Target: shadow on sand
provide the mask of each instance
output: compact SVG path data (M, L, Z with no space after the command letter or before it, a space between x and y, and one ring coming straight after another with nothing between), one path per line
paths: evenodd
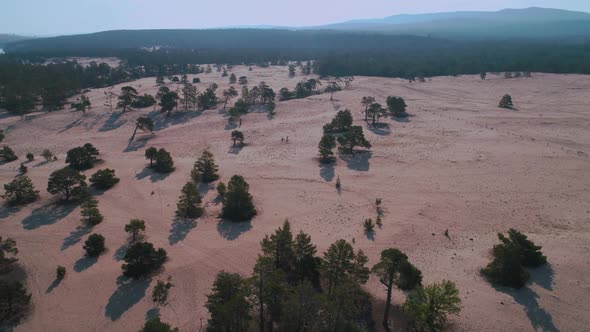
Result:
M245 144L239 144L235 146L231 145L227 153L234 154L238 155L241 151L245 145Z
M186 122L202 114L202 111L188 110L184 111L180 110L178 111L173 111L169 116L159 111L153 111L149 113L148 117L151 118L154 123L154 131L159 131L174 125L181 124Z
M252 228L251 220L239 222L233 222L229 220L223 219L218 222L217 227L218 232L224 239L229 240L234 240L238 238L242 234L248 231Z
M131 143L130 141L128 145L123 151L124 153L137 151L144 148L147 144L148 141L154 137L156 136L152 134L151 135L147 135L139 137L135 139Z
M50 293L62 282L63 278L56 278L47 288L45 293L48 294Z
M374 125L368 125L368 130L377 135L384 136L386 136L391 134L391 130L389 124L385 123L377 123Z
M347 163L347 167L352 170L360 171L364 172L369 171L370 165L369 161L372 156L372 151L356 151L353 155L344 154L340 154L340 158Z
M118 320L123 314L140 301L145 295L151 280L150 278L139 279L135 280L124 276L117 277L117 283L118 287L112 295L111 295L105 308L105 316L113 321Z
M110 131L118 128L124 125L127 121L128 120L120 120L120 117L125 113L121 112L113 112L109 117L104 123L100 129L99 127L99 131L102 132Z
M62 251L72 246L80 241L84 235L89 234L92 229L92 227L87 225L79 225L72 231L70 233L66 238L64 238L61 248Z
M74 265L74 270L77 272L81 272L89 268L95 264L98 260L98 257L92 257L84 256L76 261Z
M79 205L73 202L67 202L63 203L49 203L33 210L29 216L25 217L22 221L23 228L27 230L32 230L44 226L53 224L69 215L69 214Z
M163 180L171 174L169 173L159 173L148 167L145 167L141 172L137 173L136 172L135 178L139 180L141 180L149 176L150 178L151 182L155 182Z
M335 175L335 167L336 163L337 162L333 161L329 163L320 163L319 165L320 171L320 175L325 181L329 182L333 180Z
M183 241L191 230L197 227L197 220L192 219L175 218L172 223L172 227L171 227L169 236L168 238L170 246L176 244L179 242Z
M17 206L1 205L0 208L0 220L8 217L15 213L19 212L21 207Z
M128 248L129 248L129 244L127 243L125 243L119 247L115 252L113 255L113 258L118 261L121 261L124 257L126 253Z

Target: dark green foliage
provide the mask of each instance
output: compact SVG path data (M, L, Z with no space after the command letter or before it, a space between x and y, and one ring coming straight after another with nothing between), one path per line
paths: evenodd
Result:
M338 176L336 180L335 185L336 189L339 190L341 189L341 182L339 176Z
M368 235L370 235L374 233L374 227L375 225L372 219L370 217L363 222L364 232Z
M371 96L364 96L361 101L361 105L365 107L364 113L365 115L365 121L368 121L369 111L368 113L369 106L370 106L375 102L375 98Z
M152 300L156 305L161 306L166 305L170 289L174 286L172 283L172 279L169 275L165 283L163 280L158 280L152 291Z
M9 184L4 184L5 194L0 197L6 200L8 204L13 205L21 205L30 203L38 199L39 195L39 191L35 189L33 184L30 178L26 176L16 176Z
M149 159L150 161L150 168L153 167L153 162L156 158L158 151L155 147L151 147L147 149L146 148L145 155L146 159Z
M444 281L441 283L437 283L424 287L420 287L410 293L402 307L407 316L410 320L413 328L418 331L442 331L446 327L447 317L448 314L458 315L461 309L461 299L459 296L459 291L454 283L450 281Z
M388 108L392 115L392 116L400 118L407 117L408 115L406 112L407 105L406 105L405 101L402 97L390 96L389 96L386 101Z
M10 281L0 280L0 325L5 324L17 323L27 314L30 308L31 300L31 295L23 284L17 281Z
M502 233L497 233L501 243L493 247L492 254L494 258L481 272L490 282L505 286L519 288L523 286L529 278L529 274L524 267L537 267L547 263L547 259L540 251L541 247L536 245L532 242L523 234L514 229L510 229L506 238Z
M100 234L94 233L89 236L85 242L83 247L86 252L86 255L90 257L94 257L98 256L103 252L105 251L105 237Z
M90 177L89 182L94 186L99 189L103 190L111 188L118 183L119 183L120 179L115 176L115 169L103 169L99 170Z
M223 91L224 101L224 106L223 108L225 109L229 100L239 95L238 91L232 86L231 85L228 89Z
M19 167L20 176L21 175L23 175L27 173L28 171L28 167L22 163L21 163Z
M290 264L293 259L293 237L288 220L285 220L284 224L276 230L274 234L265 236L261 243L262 250L264 254L272 259L276 269L281 269L288 270Z
M205 305L210 314L207 326L207 331L217 331L221 332L232 331L247 331L249 324L252 319L249 313L251 308L251 303L247 300L250 294L247 281L239 275L221 271L216 276L211 294L207 294L207 301Z
M160 317L153 317L146 321L143 327L139 332L179 332L178 328L172 328L170 324L161 321Z
M334 136L329 134L324 133L319 143L318 147L320 158L320 162L325 163L331 162L333 159L333 151L331 151L335 148L336 144L336 140Z
M372 125L374 126L378 120L382 117L386 115L386 110L378 103L372 103L369 107L367 111L368 112L368 116L372 119Z
M8 163L18 159L18 158L14 152L11 148L5 145L0 149L0 162Z
M56 279L58 280L62 280L65 276L66 272L66 268L63 266L58 266L56 269Z
M227 187L226 186L223 182L219 182L216 188L217 190L218 195L220 198L222 202L224 198L227 191Z
M84 170L89 169L93 167L94 163L98 161L97 156L99 155L99 151L90 143L87 143L82 146L74 148L67 152L66 162L71 168L79 170Z
M266 108L268 115L269 118L272 119L276 113L275 111L276 107L276 105L275 101L271 101L267 104Z
M15 257L8 256L10 255L14 256L18 254L18 249L16 246L16 241L12 238L7 238L4 240L0 236L0 272L6 272L11 264L12 264L19 260Z
M165 80L163 76L157 76L156 79L156 85L161 85L165 84Z
M124 228L125 232L133 234L132 235L132 241L135 241L139 233L145 231L145 221L138 219L133 219L127 224L126 224Z
M348 154L352 154L354 152L354 148L358 146L370 149L371 147L370 142L365 139L362 127L360 126L352 126L349 130L342 135L343 136L338 137L338 142L340 146L339 148L340 152Z
M171 156L165 149L162 148L157 151L155 158L155 162L153 166L153 167L156 172L163 173L169 173L175 170L173 160Z
M34 160L34 155L32 153L28 152L26 155L27 162L28 161L30 162Z
M104 218L100 212L98 208L98 201L94 199L90 198L82 203L81 208L81 220L82 222L92 226L96 225L102 222Z
M196 189L194 184L188 181L183 187L181 191L181 195L177 204L176 216L183 218L198 218L203 214L203 210L201 206L202 199L199 193Z
M216 91L218 87L215 83L213 83L201 94L198 97L198 104L200 108L204 110L212 108L216 106L218 99L216 95Z
M152 244L147 242L139 242L130 246L124 257L125 264L122 265L123 274L128 277L136 278L155 271L160 268L167 258L167 254L165 250L161 248L156 250Z
M251 288L252 298L253 305L258 312L258 323L261 331L265 330L265 326L273 326L280 320L283 313L282 304L286 295L288 285L285 280L285 273L281 270L276 268L272 258L265 256L259 256L254 267L252 275L249 281Z
M193 84L201 83L201 82L200 78L196 77L194 77L192 81Z
M239 84L242 85L248 84L248 81L246 76L242 76L240 77L239 78Z
M44 149L41 154L41 155L45 160L47 162L53 161L57 160L57 157L48 149Z
M235 147L236 146L236 142L240 142L240 145L243 146L244 144L244 133L238 130L233 130L231 133L231 138L233 142L233 146Z
M118 108L122 108L124 113L134 102L135 102L138 96L138 93L136 89L130 86L125 86L121 88L121 91L118 97L117 109Z
M498 106L501 108L509 109L513 109L514 105L513 104L512 97L509 95L507 94L503 96Z
M159 105L161 108L161 113L163 113L167 112L168 115L170 115L171 111L178 106L178 102L180 98L178 94L174 91L168 91L161 96L160 100Z
M358 279L355 273L358 270L359 266L355 266L356 255L351 244L342 239L332 244L324 254L321 267L328 281L328 294L332 295L341 284L354 279ZM368 276L367 278L361 283L366 283Z
M154 96L148 94L144 94L144 95L139 96L132 102L130 106L134 108L146 108L152 106L156 103Z
M329 124L327 124L323 127L324 133L337 133L344 132L350 129L353 123L353 119L351 113L348 109L340 110Z
M227 191L222 201L223 205L221 214L223 218L226 218L232 221L243 221L248 220L255 216L257 213L253 203L253 199L249 192L249 186L242 176L234 175L228 183Z
M318 86L321 86L321 82L319 80L312 78L313 79L304 80L298 83L293 91L290 91L286 88L282 88L279 92L280 100L285 101L285 100L305 98L311 96L311 95L321 93L317 89Z
M214 157L212 153L208 150L204 150L201 157L195 162L193 170L191 172L191 176L194 182L198 182L209 183L214 181L218 179L219 175L217 173L218 167L215 163Z
M237 80L236 75L233 73L232 73L229 78L230 84L235 84Z
M0 130L0 142L4 140L5 139L5 135L4 130Z
M487 78L487 74L486 72L482 72L481 74L480 72L480 76L481 80L485 80Z
M420 286L421 285L422 277L421 272L408 261L408 257L398 249L386 249L381 252L380 261L372 267L372 273L378 277L380 282L385 286L387 292L385 309L383 321L383 325L388 331L389 329L388 321L390 306L391 308L391 297L394 285L403 290L410 290Z
M47 191L53 195L60 194L65 195L65 200L68 200L72 197L79 198L83 198L87 196L88 192L86 181L85 183L86 176L82 175L79 171L66 166L65 168L52 172L49 177Z
M291 64L288 67L289 73L289 77L294 77L296 73L296 69L295 65Z

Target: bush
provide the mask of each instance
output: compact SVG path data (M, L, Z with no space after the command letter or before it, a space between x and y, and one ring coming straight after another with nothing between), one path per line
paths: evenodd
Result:
M95 234L91 234L85 242L83 247L86 251L86 255L90 257L94 257L98 256L103 252L105 251L105 238L101 234L93 233Z
M504 95L498 105L500 108L509 109L513 109L513 103L512 98L510 95L506 94L507 95Z
M136 278L154 271L160 268L167 258L167 254L165 250L161 248L156 250L151 243L145 242L138 242L129 247L124 257L125 264L122 265L123 274L128 277Z
M65 276L66 272L66 268L63 266L58 266L56 270L56 279L58 280L62 280Z
M28 152L26 155L26 159L30 162L34 160L34 155L32 153Z
M76 170L69 167L62 168L64 169L57 170L50 174L47 191L53 195L60 194L60 193L65 195L65 200L69 200L71 197L80 198L85 198L88 194L87 185L85 181L86 177Z
M407 105L402 97L389 96L386 101L389 110L394 117L407 117L408 115L406 112Z
M6 163L13 161L19 159L11 148L5 145L0 149L0 161Z
M235 130L234 129L231 133L231 138L233 142L233 146L235 147L236 146L236 142L239 142L241 147L242 146L244 145L244 135L241 131Z
M144 108L148 107L153 106L156 102L155 98L151 95L147 94L142 95L144 96L138 96L130 105L134 108Z
M492 255L494 258L481 272L489 282L505 286L519 288L523 286L529 278L529 274L524 267L535 267L546 264L547 261L540 251L541 247L528 240L526 236L514 229L510 229L508 238L499 232L498 237L502 243L494 246L492 250Z
M157 151L155 158L154 170L157 172L162 173L169 173L173 171L174 171L174 163L172 158L169 152L162 148Z
M21 205L31 203L39 198L39 191L34 189L35 188L30 178L26 176L18 176L9 183L4 185L5 194L0 197L6 200L8 204L13 205Z
M418 288L409 294L402 308L411 321L414 328L419 331L438 331L442 330L446 327L447 317L448 314L458 315L461 309L460 305L461 301L457 287L452 281L443 281L442 283L429 285L423 288Z
M12 238L7 238L4 240L0 236L0 272L6 272L11 264L12 264L19 260L15 257L7 257L8 254L14 255L18 254L18 249L16 246L16 241Z
M218 195L222 201L227 191L227 187L226 186L223 182L219 182L216 188L217 190Z
M372 219L370 218L367 219L366 218L363 224L365 233L368 234L370 234L374 233L374 223Z
M10 282L4 280L0 280L0 324L5 323L9 324L18 322L29 312L31 300L31 295L23 284L17 281Z
M242 176L234 175L228 183L227 190L223 199L222 217L234 221L241 221L248 220L255 216L257 213L253 203L253 199L249 192L249 186Z
M103 190L108 189L112 187L116 184L121 180L115 176L115 169L105 169L99 170L90 177L89 182L94 186L99 189Z
M66 162L71 168L79 170L84 170L92 168L94 164L98 159L95 157L99 155L99 151L90 143L87 143L82 146L74 148L67 152Z
M45 160L47 162L53 161L57 160L57 158L54 154L53 152L52 152L48 149L44 149L41 155Z

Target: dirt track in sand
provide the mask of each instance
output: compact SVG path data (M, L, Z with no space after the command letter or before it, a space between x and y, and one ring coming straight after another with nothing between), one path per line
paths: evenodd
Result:
M215 274L220 270L249 274L259 249L259 241L289 217L294 230L310 233L321 254L336 239L356 240L355 248L364 250L373 265L384 248L400 247L423 272L426 284L448 279L458 284L463 302L461 316L450 318L451 330L545 330L581 331L590 327L590 204L590 76L535 74L533 78L508 80L492 75L485 82L474 76L432 78L431 82L411 84L397 79L357 77L351 89L336 93L331 103L327 94L277 104L277 115L270 121L263 112L244 115L241 130L245 132L247 147L233 151L223 111L181 112L168 119L151 109L109 113L102 88L88 93L94 107L86 116L67 110L30 116L27 121L14 116L0 119L0 126L8 131L5 143L13 148L23 162L27 150L38 156L45 147L59 153L59 162L45 164L38 159L28 164L30 176L41 193L39 202L17 209L0 209L0 235L17 239L20 262L33 295L34 311L29 319L17 327L16 331L138 331L151 307L151 290L157 279L171 275L175 283L169 305L161 309L162 319L185 331L194 331L208 318L204 304ZM200 186L207 215L190 224L174 222L174 210L181 186L188 180L192 164L206 147L215 154L224 183L236 172L247 179L260 214L249 224L220 223L214 186ZM86 172L88 176L100 168L114 168L122 181L115 187L97 197L105 221L91 230L81 227L79 207L54 205L56 199L46 192L48 173L63 167L66 150L90 141L99 149L105 162ZM518 228L542 247L552 267L532 272L532 282L518 293L494 288L480 277L478 271L489 261L488 251L497 241L496 233L512 227ZM121 282L121 260L127 237L122 227L131 217L147 220L147 240L166 249L170 257L163 272L154 278L133 283ZM335 166L319 167L316 157L322 126L333 117L337 108L349 108L374 148L350 158L339 157ZM379 130L365 125L359 99L370 94L383 104L388 95L404 96L412 115L405 123L383 118ZM287 68L255 68L253 72L238 66L234 73L248 76L251 85L265 80L276 92L283 87L293 88L302 77L288 78ZM157 176L146 170L145 147L165 147L173 156L177 170L168 176ZM96 260L83 259L82 243L91 232L104 234L109 251ZM374 199L383 198L384 224L372 241L363 234L362 220L375 216ZM157 127L153 135L140 133L131 147L127 145L136 117L154 112ZM230 84L216 72L201 75L200 91L213 82L220 84L219 93ZM0 166L0 184L8 183L18 172L19 161ZM156 93L154 77L130 83L141 93ZM495 107L503 94L510 92L519 111L501 110ZM56 265L67 266L67 277L58 285L53 284ZM385 293L373 277L366 286L379 300ZM343 190L337 194L333 183L339 175ZM394 293L393 303L402 303L403 294ZM450 240L442 234L448 228ZM376 317L382 316L377 304ZM289 135L289 143L280 142Z

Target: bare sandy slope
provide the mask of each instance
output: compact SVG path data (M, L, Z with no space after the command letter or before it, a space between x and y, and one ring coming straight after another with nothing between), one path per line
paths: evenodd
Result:
M132 146L126 147L136 118L154 110L110 113L104 104L103 89L89 94L95 108L86 116L67 110L35 116L26 121L16 117L1 118L1 126L8 129L6 143L15 149L22 161L27 150L37 155L46 147L59 153L59 162L44 164L38 158L29 164L29 174L41 193L40 201L20 209L1 208L0 235L17 239L20 261L27 273L26 281L32 291L35 307L30 319L17 327L17 331L138 331L151 307L151 290L157 279L171 275L174 281L170 304L161 310L162 318L185 331L196 331L208 318L204 304L215 274L221 270L249 274L259 250L259 241L289 217L295 231L303 230L311 235L321 253L336 239L356 240L355 248L364 250L374 265L382 249L400 247L423 272L426 284L447 279L457 282L463 302L461 316L451 318L451 330L545 330L582 331L590 326L590 142L590 76L536 74L533 78L508 80L493 75L485 82L476 77L434 78L431 82L410 84L398 79L357 77L351 89L336 93L332 104L327 94L278 103L276 118L270 121L264 113L250 113L242 119L247 146L240 151L231 151L230 130L222 111L184 112L168 119L158 114L155 135L139 134ZM57 206L45 189L49 173L63 166L66 150L90 141L100 149L104 163L86 172L87 176L104 167L114 168L122 182L97 198L105 221L91 230L105 235L109 251L94 262L83 257L82 243L91 231L81 228L79 208ZM205 147L211 149L218 161L223 182L238 173L248 180L259 214L250 224L220 223L214 187L201 186L207 215L191 225L174 222L175 203L195 159ZM489 262L489 250L497 241L496 233L513 227L520 229L542 247L552 267L532 272L532 283L518 292L495 289L480 277L479 269ZM122 227L131 217L147 220L147 240L166 249L170 257L163 272L150 280L121 284L121 257L128 239ZM319 167L316 158L321 129L340 108L349 108L373 145L371 152L338 159L335 167ZM360 98L371 94L384 105L387 95L403 95L413 116L405 123L382 118L386 127L374 131L362 121ZM240 67L233 69L237 76L246 75L252 85L264 80L274 88L293 87L303 77L287 78L287 68L248 69ZM164 147L173 154L177 170L165 178L147 171L144 150L147 146ZM374 198L383 197L384 225L372 240L363 235L362 220L376 216ZM219 93L230 85L217 72L201 76L200 91L215 80L220 86ZM7 183L17 174L18 161L0 166L0 183ZM503 94L511 93L519 111L502 110L495 107ZM157 91L154 77L131 83L142 93ZM67 266L67 277L58 285L53 284L56 265ZM373 277L366 287L380 300L385 296L382 288ZM337 175L341 178L343 189L339 195L333 186ZM403 294L396 292L393 300L396 305L403 303ZM382 309L377 303L376 316L380 318ZM288 145L280 140L289 135ZM442 234L448 228L450 240Z

